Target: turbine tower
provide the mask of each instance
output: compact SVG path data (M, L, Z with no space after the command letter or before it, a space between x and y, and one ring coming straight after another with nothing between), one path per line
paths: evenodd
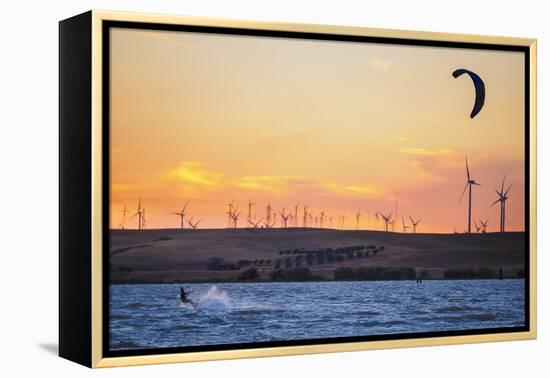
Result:
M255 204L255 203L250 200L248 202L248 210L247 219L248 221L252 220L252 209Z
M308 213L308 209L309 207L304 204L303 207L303 227L306 228L307 226Z
M409 215L409 220L410 218L413 230L413 234L414 232L416 235L417 230L417 226L421 221L420 219L416 221Z
M281 227L288 228L288 221L291 215L292 214L285 214L285 208L283 208L282 214L280 211L279 213L281 216L282 222Z
M272 223L271 219L272 213L272 208L269 202L268 203L266 209L266 224L270 224Z
M298 220L298 213L299 203L296 203L296 204L294 208L294 225L295 227L299 227Z
M468 163L468 161L467 156L465 160L466 164L467 182L465 187L460 198L459 203L460 203L467 189L468 189L469 193L468 198L469 196L468 205L468 219L467 232L471 234L471 216L472 194L472 185L475 185L480 186L480 184L475 181L475 180L471 178Z
M325 216L325 213L323 209L320 213L319 222L320 228L323 228Z
M129 211L128 212L126 204L125 202L124 207L122 213L122 218L120 224L120 228L124 230L125 228L124 223L125 225L125 221L126 215Z
M395 223L395 219L398 219L399 214L398 209L398 194L396 191L395 196L395 214L394 221L392 223L392 231L395 231L395 227L394 229Z
M138 230L141 230L145 220L144 219L144 212L145 210L141 208L141 197L140 195L139 199L137 211L132 217L133 218L137 216L138 218Z
M238 213L238 208L237 206L233 212L232 212L231 216L233 223L233 225L235 229L237 228L237 224L239 217L241 213L240 210Z
M411 226L405 224L404 219L405 218L401 217L402 221L403 233L405 234L407 233L407 229Z
M184 227L184 218L186 214L185 211L188 204L188 202L186 202L184 206L180 212L175 212L171 214L176 215L178 215L180 218L180 229L183 229Z
M231 200L228 204L228 211L225 213L228 215L227 222L227 226L228 228L231 227L232 221L233 208L233 200Z
M507 196L510 189L511 189L512 185L509 186L506 190L504 189L506 176L504 176L501 187L501 188L499 192L496 188L495 191L499 198L494 202L493 202L491 206L493 206L497 203L500 203L500 232L505 232L505 218L506 200L508 200Z
M393 211L386 215L385 215L381 213L380 214L383 219L385 223L385 231L388 232L389 225L392 223L392 219Z
M145 228L146 224L145 212L145 208L142 209L141 224L141 228L139 229Z
M355 214L356 218L356 229L359 229L360 224L361 212L359 209L358 212Z

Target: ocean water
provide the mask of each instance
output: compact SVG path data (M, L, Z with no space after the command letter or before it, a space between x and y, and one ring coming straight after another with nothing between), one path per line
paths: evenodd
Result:
M523 326L525 318L524 305L524 280L452 280L440 280L417 284L412 281L360 282L257 283L114 285L110 286L110 350L176 347L239 343L407 333L464 330ZM182 305L179 300L179 286L185 288L197 306Z

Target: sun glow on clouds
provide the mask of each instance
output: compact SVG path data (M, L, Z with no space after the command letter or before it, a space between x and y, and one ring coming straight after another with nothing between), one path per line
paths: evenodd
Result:
M288 190L290 181L302 178L298 176L246 176L236 180L234 183L235 186L245 189L264 191L272 192L276 192L280 193Z
M189 194L202 191L229 191L233 189L242 189L259 193L263 192L274 194L304 192L316 193L323 192L327 194L349 195L371 197L381 193L371 185L359 184L344 185L336 182L329 182L307 178L300 176L271 176L267 175L259 176L227 177L224 173L209 170L204 164L194 161L184 161L174 168L169 170L165 176L167 179L184 185L184 190Z
M200 186L206 188L218 188L224 183L224 174L222 173L210 171L203 168L201 163L184 161L177 167L168 172L167 177L188 184Z
M401 152L405 154L413 155L428 156L449 156L454 154L454 152L450 149L439 149L417 148L401 148L400 151Z

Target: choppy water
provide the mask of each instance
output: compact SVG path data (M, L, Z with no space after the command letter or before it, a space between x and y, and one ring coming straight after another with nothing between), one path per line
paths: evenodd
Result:
M419 285L412 281L368 282L259 283L195 284L111 285L110 344L112 350L193 346L253 342L407 333L464 330L523 326L525 317L524 308L524 280L482 280L478 281L426 281ZM194 302L198 302L197 308L180 305L179 298L179 286L184 287Z

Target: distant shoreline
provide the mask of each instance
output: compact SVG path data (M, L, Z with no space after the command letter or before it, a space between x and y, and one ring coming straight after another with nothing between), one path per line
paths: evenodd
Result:
M316 275L307 268L302 268L270 272L270 275L260 274L254 269L248 269L235 279L171 279L161 278L153 279L147 278L147 273L142 271L145 275L136 274L129 276L125 279L117 279L111 280L111 284L195 284L208 283L212 284L219 283L258 283L321 282L373 282L396 281L408 281L413 282L422 281L461 280L495 280L524 279L525 274L523 268L503 270L501 279L500 272L489 268L471 268L455 270L447 270L439 275L425 270L417 274L414 269L405 267L397 269L380 267L360 268L355 269L343 268L335 270L332 276L324 276ZM254 277L243 275L252 270L254 271ZM382 272L377 276L373 275L377 271ZM390 274L384 276L384 272Z
M335 283L342 282L386 282L407 281L416 284L416 280L351 280L317 279L318 280L298 281L272 281L266 280L244 281L191 281L169 282L138 282L134 281L124 282L111 282L110 285L154 285L165 284L169 285L202 284L255 284L261 283L266 284L295 283L322 283L331 282ZM434 278L426 279L421 283L429 281L499 281L499 278L474 278L468 279ZM515 280L524 280L524 277L504 277L502 281Z

